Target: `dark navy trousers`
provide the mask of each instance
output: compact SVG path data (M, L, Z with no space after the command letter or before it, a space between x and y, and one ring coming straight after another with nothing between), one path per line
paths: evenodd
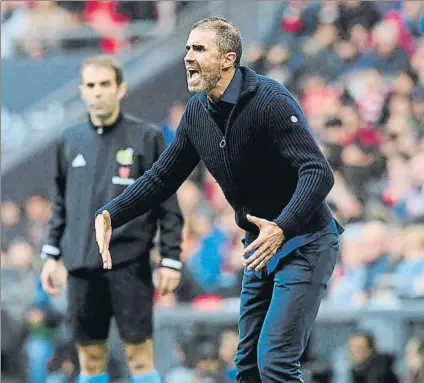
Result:
M245 270L242 285L239 324L239 343L236 357L237 383L282 383L303 382L299 361L304 351L321 302L339 255L339 235L334 233L326 233L309 243L294 250L280 260L275 270L270 273L266 271L257 272Z

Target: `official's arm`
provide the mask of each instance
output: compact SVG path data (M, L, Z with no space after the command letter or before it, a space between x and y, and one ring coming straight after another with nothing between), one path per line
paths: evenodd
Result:
M161 155L156 163L122 193L96 212L96 216L106 209L110 213L112 226L114 229L124 224L154 208L172 196L183 182L188 177L200 160L199 156L196 150L192 145L185 131L186 127L185 115L183 115L175 137L173 141Z
M278 217L274 220L285 233L286 238L293 236L301 227L307 223L331 190L334 183L334 177L330 166L318 146L309 128L305 117L300 107L292 97L282 94L277 94L270 106L270 123L271 135L281 154L298 172L298 182L293 197Z
M50 256L59 259L61 256L60 244L66 225L66 209L65 202L66 180L66 162L64 154L64 144L63 139L61 136L57 141L55 151L56 151L54 161L54 177L52 203L52 216L50 222L50 229L48 234L47 243L42 246L42 257Z

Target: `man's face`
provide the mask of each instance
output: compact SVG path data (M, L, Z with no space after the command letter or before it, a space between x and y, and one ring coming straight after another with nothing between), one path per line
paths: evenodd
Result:
M197 28L191 31L186 44L186 55L184 59L186 69L188 89L191 93L198 93L202 92L208 94L215 88L221 76L222 70L222 56L219 51L216 41L216 31L207 29Z
M81 96L87 107L90 115L100 119L106 119L114 113L119 106L121 100L125 94L126 90L125 84L117 85L115 71L111 68L103 66L89 65L82 71L82 80L80 87Z

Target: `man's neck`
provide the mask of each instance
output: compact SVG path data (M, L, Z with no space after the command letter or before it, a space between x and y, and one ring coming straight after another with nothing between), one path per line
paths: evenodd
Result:
M92 124L96 127L101 127L113 125L117 120L119 116L120 110L119 106L112 114L105 118L100 118L96 116L90 115L90 117Z
M237 70L237 68L233 67L227 71L223 72L216 86L208 95L209 98L213 101L218 101L222 96L230 84Z

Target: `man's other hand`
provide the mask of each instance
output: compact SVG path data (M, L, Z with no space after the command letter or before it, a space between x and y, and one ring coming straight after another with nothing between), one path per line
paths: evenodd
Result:
M278 225L273 222L260 218L249 215L247 215L247 219L258 227L260 231L260 233L257 239L244 249L244 255L245 255L254 250L256 250L249 258L244 261L244 265L250 270L254 269L258 271L262 269L266 264L276 253L282 244L285 238L283 231Z
M57 296L62 294L63 289L65 288L68 276L68 273L62 261L51 258L47 258L44 262L41 273L40 277L42 285L44 291L51 295Z
M164 295L168 294L172 292L179 286L181 278L181 273L180 271L165 267L158 267L155 282L155 286L158 290L159 294Z
M109 212L105 210L95 218L95 223L96 239L103 262L103 269L112 269L112 262L111 255L109 249L110 242L112 233L111 218Z

